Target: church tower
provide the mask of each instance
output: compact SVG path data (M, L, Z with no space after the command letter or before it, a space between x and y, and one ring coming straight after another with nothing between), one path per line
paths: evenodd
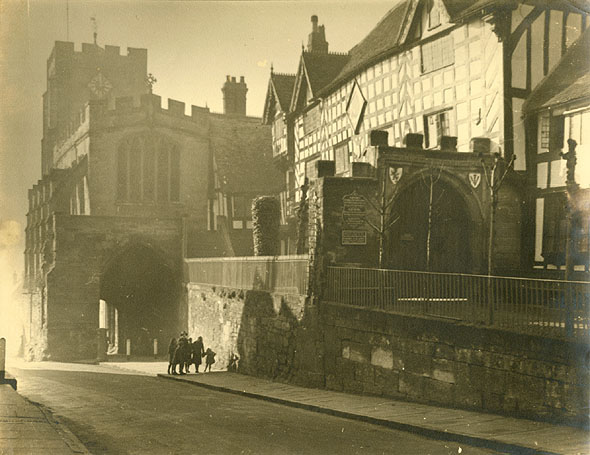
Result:
M83 43L81 51L76 51L72 42L56 41L54 48L47 62L47 89L43 96L42 175L47 175L52 168L59 167L56 161L60 158L52 156L54 147L74 132L80 122L80 112L87 101L100 100L114 108L114 99L118 97L129 97L138 98L148 91L145 81L147 73L147 49L128 48L127 55L121 55L119 46L107 46L103 48L95 43Z

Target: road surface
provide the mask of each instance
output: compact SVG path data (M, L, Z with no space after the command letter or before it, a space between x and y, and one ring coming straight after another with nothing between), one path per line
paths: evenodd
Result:
M28 364L24 363L11 370L18 377L20 394L49 408L59 416L93 454L282 454L400 454L404 455L449 454L487 454L495 452L445 441L438 441L374 425L340 418L207 389L123 370L103 364L98 366L45 362Z

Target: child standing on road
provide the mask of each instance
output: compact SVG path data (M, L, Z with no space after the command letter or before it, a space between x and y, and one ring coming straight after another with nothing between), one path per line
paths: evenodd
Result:
M206 363L204 371L205 373L207 370L208 367L210 372L211 372L211 365L216 362L215 361L215 357L216 353L209 348L205 351Z

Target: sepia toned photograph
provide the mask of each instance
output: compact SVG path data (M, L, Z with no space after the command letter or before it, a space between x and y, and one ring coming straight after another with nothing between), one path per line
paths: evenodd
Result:
M383 454L513 454L590 455L590 0L0 0L0 455Z

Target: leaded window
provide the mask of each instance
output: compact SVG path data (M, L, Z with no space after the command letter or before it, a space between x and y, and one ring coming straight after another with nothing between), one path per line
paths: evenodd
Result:
M442 37L426 43L421 46L422 68L422 73L427 73L452 64L454 63L454 53L452 35L446 35Z
M123 202L178 202L180 198L180 151L177 145L163 137L155 135L148 135L144 136L136 136L128 138L121 143L118 151L117 166L117 200Z

